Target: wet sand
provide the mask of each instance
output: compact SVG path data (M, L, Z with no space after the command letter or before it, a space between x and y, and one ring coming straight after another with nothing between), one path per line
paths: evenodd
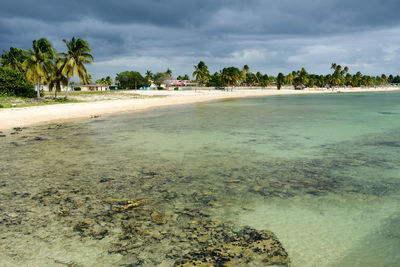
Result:
M65 104L26 107L20 108L0 109L0 130L6 130L15 127L23 127L42 124L65 121L76 120L121 113L160 108L176 105L180 105L211 101L234 98L276 95L303 94L317 93L358 92L370 92L400 90L397 88L359 88L357 89L337 89L336 91L326 90L318 90L312 89L299 91L291 89L275 90L268 89L266 90L239 90L227 91L207 90L185 91L132 91L132 93L150 96L165 96L143 99L127 99Z

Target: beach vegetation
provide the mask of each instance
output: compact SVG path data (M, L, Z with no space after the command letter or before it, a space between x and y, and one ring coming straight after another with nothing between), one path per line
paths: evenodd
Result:
M2 49L3 53L0 59L2 66L7 67L13 70L14 70L25 73L23 66L24 61L26 60L28 55L27 51L18 48L10 47L9 51Z
M215 73L211 75L209 80L207 84L205 84L209 87L223 87L224 84L223 83L221 78L221 74L217 72L215 72Z
M221 72L221 80L224 85L233 86L237 86L242 79L243 77L242 73L238 68L234 67L227 67L229 68L224 68Z
M52 92L54 89L54 97L57 98L57 93L62 91L61 90L62 86L68 86L68 80L66 76L62 74L63 66L64 62L63 59L57 58L51 66L50 70L50 74L48 80L48 84L49 92Z
M41 85L46 84L48 80L53 67L53 63L52 60L56 58L55 50L50 42L45 38L40 38L42 39L32 41L32 48L29 49L27 57L22 66L25 71L26 78L34 84L36 88L37 94L37 98L40 99L41 97L40 93Z
M154 78L153 82L156 84L158 89L161 90L160 88L164 89L165 88L161 86L163 85L167 88L169 86L169 82L174 79L173 78L170 73L166 72L158 72L154 75L153 79Z
M202 61L201 61L196 65L194 66L195 70L193 73L193 78L202 85L207 84L210 78L210 73L208 69L208 66Z
M277 89L280 90L284 83L285 79L285 75L283 73L279 73L277 77Z
M62 74L67 76L67 87L66 91L65 98L68 98L68 89L70 86L70 81L73 76L77 77L84 83L88 83L89 78L88 76L88 72L85 65L92 63L94 59L91 53L92 50L89 45L87 41L80 38L73 37L71 40L62 39L67 48L67 53L60 53L62 68Z
M189 76L188 75L188 74L183 75L185 76L178 75L177 80L181 80L190 81L191 80Z
M154 75L151 70L147 70L145 74L145 78L150 82L154 80Z
M111 77L109 76L107 76L107 77L96 80L96 84L105 85L103 86L108 86L113 85L114 82L113 81Z
M150 82L147 78L142 76L139 72L135 71L123 71L125 72L118 73L115 79L117 85L122 89L138 89L138 88L150 86Z
M34 98L36 94L33 88L33 84L27 80L23 73L8 67L0 67L0 96L13 96L30 98Z

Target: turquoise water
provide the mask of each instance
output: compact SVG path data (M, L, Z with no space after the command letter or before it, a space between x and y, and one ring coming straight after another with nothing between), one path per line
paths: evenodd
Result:
M84 121L43 126L7 132L0 140L0 210L3 220L0 226L0 259L8 265L59 265L94 266L98 264L128 266L171 266L177 263L176 258L166 256L174 246L178 254L190 251L194 245L182 229L204 218L224 224L233 232L248 226L260 230L268 229L274 233L288 254L292 266L398 266L400 246L400 92L347 94L280 96L228 100L100 118ZM110 215L110 210L115 209L107 198L127 198L146 202L142 210L133 211L129 214ZM126 234L126 222L136 223L135 227L141 231L134 241L121 238L121 234ZM160 213L166 221L159 226L148 223ZM183 210L191 210L195 214L186 221L180 217ZM79 227L81 220L88 226Z

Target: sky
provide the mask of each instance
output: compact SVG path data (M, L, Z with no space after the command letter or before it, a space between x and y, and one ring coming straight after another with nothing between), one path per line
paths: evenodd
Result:
M89 41L95 61L87 68L95 80L106 76L115 77L116 73L128 70L134 70L143 73L147 70L154 72L165 71L170 68L175 76L193 73L195 65L201 60L205 62L212 73L230 66L241 68L246 64L250 67L250 71L276 75L280 72L287 73L305 67L309 73L327 74L331 72L330 67L332 63L348 66L351 73L361 72L368 75L389 74L400 74L400 0L394 0L253 0L111 0L3 0L0 9L0 49L8 50L10 46L27 49L31 46L32 40L44 37L50 40L58 52L65 52L65 45L61 39L70 39L74 36Z

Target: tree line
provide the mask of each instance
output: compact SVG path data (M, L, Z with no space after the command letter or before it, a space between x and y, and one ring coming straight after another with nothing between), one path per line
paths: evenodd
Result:
M3 53L0 60L3 68L7 68L7 72L17 72L29 82L33 84L36 89L37 98L41 98L40 89L41 85L47 85L50 91L54 90L56 95L57 91L61 91L61 86L68 86L64 98L68 98L68 90L71 86L71 79L73 76L77 77L85 84L90 83L91 77L87 70L85 65L92 63L94 59L91 53L92 50L87 41L80 38L73 37L71 40L62 39L66 47L66 52L57 53L50 41L45 38L32 41L32 47L27 50L11 47L8 51L3 49Z
M331 64L332 73L326 75L312 74L307 72L305 68L285 74L280 73L276 76L265 74L258 72L252 73L248 65L244 65L242 69L233 66L224 68L218 72L211 74L206 64L201 60L195 67L191 78L202 86L214 87L233 86L259 86L263 87L272 86L276 86L278 90L285 86L292 86L296 88L313 87L363 87L371 87L390 84L391 83L400 83L400 76L387 75L373 76L363 75L360 71L355 74L350 74L347 66L343 67L335 63ZM139 72L131 71L127 71L117 74L116 82L124 88L134 89L150 85L153 81L158 87L162 84L167 84L168 81L175 80L172 76L172 72L169 68L166 72L158 72L154 75L149 69L143 77ZM191 80L188 74L177 76L176 80Z
M220 71L210 75L207 65L201 60L194 68L193 76L200 84L208 86L260 86L264 87L274 85L279 89L283 86L324 87L342 87L346 86L351 87L372 86L385 85L391 83L400 83L400 75L395 76L391 75L387 76L383 74L379 76L373 76L363 75L360 71L353 75L349 73L349 69L347 66L343 67L335 63L331 64L332 74L325 75L310 74L303 68L297 71L293 71L286 75L280 73L276 76L264 74L258 72L252 73L248 65L244 65L242 69L235 67L230 67L224 68Z

